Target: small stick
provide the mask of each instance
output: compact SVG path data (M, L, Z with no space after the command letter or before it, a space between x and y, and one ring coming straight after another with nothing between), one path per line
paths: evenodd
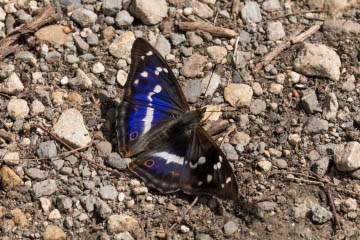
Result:
M336 225L336 229L342 230L342 226L340 224L336 210L330 188L324 188L324 190L326 193L328 197L330 204L331 209L334 216L334 220Z
M266 64L267 64L273 59L277 56L283 51L291 46L291 40L303 31L305 27L304 25L299 25L289 37L287 41L283 42L276 47L269 53L265 55L262 59L256 66L254 71L257 72Z
M193 201L185 211L179 222L181 222L183 220L190 209L194 207L193 206L197 203L198 199L198 196L197 195ZM177 222L176 222L170 227L169 231L172 231L177 224Z
M1 129L0 132L0 137L2 137L3 138L9 142L14 142L16 137L15 134L6 131Z
M98 163L97 162L86 157L87 156L79 152L75 152L78 156L92 164L96 166L97 167L110 172L117 174L121 176L124 174L114 169L103 166ZM38 127L49 134L50 135L56 140L64 145L64 146L72 151L76 150L69 145L56 136L49 130L39 125L36 126Z
M235 125L231 125L230 128L225 135L222 140L219 146L221 148L225 141L225 140L229 135L231 133L236 129Z
M267 20L260 22L260 24L266 23L272 21L277 20L281 18L297 15L303 15L309 13L320 13L323 11L321 10L309 10L307 11L300 12L294 13L284 14Z
M239 13L240 7L240 0L232 0L232 14L233 14L237 15Z
M296 44L297 43L302 42L310 36L316 32L320 29L320 25L319 24L315 24L306 31L298 35L291 40L292 44Z
M230 29L221 27L216 27L211 25L205 24L198 22L180 22L179 25L179 29L182 30L186 31L190 31L203 30L201 31L209 32L212 36L219 37L234 37L238 34L236 32Z
M229 126L229 122L226 120L222 120L218 121L214 122L216 123L209 124L204 127L208 134L212 136L216 135L226 130Z

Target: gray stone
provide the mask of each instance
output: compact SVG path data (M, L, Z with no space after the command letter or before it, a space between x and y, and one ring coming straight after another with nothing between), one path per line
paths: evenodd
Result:
M159 34L156 39L154 46L165 59L166 55L170 54L171 50L171 45L169 41L161 34Z
M199 98L204 90L203 85L201 81L197 79L193 79L195 80L188 80L186 84L183 91L186 98L188 102L193 103L195 103Z
M74 38L75 43L77 47L80 51L81 53L85 53L85 52L89 51L90 46L78 35L76 35L72 38Z
M100 200L102 199L97 199L96 204L96 211L99 215L101 218L106 219L110 216L113 212L109 205L104 201Z
M27 168L26 167L25 172L31 179L36 180L42 180L46 178L47 176L46 172L37 168Z
M12 74L15 70L15 66L12 64L10 64L0 63L0 79L4 79L10 76L10 74Z
M52 158L56 156L57 155L57 151L55 141L51 140L49 141L43 142L39 144L39 146L37 150L37 154L39 157L40 158Z
M24 24L28 23L33 20L32 16L26 13L24 10L21 9L16 12L17 20L19 23Z
M264 211L273 211L277 206L278 205L274 202L270 201L262 201L264 202L260 202L256 204L259 209L259 210Z
M190 46L191 46L195 47L193 46L201 45L203 43L203 39L198 35L194 32L187 32L186 35L188 40L190 44Z
M233 146L229 143L224 143L222 148L227 158L227 159L232 160L238 160L239 157L238 154Z
M312 220L313 222L321 224L326 222L330 220L333 216L331 212L325 208L317 204L314 204L312 207Z
M273 161L274 165L278 167L280 169L286 169L288 168L288 164L286 160L282 159L281 159L275 158L277 159L273 159Z
M82 27L90 27L95 23L97 19L97 15L93 12L87 9L83 8L79 8L74 10L71 16L72 19ZM122 1L117 1L120 2Z
M328 131L328 122L325 120L319 118L313 117L315 118L310 118L306 123L304 128L304 132L307 134L317 134L322 133Z
M93 33L89 33L87 37L86 36L86 41L89 45L93 45L93 46L98 44L99 40L97 35Z
M85 196L80 198L81 205L82 205L87 212L93 212L95 209L95 205L97 201L97 198L95 196L91 195L87 196Z
M33 184L32 189L32 193L34 197L34 198L38 198L51 195L56 192L57 188L56 181L51 179L47 180L45 180L41 182L37 182Z
M115 200L118 194L118 193L115 187L110 185L106 185L106 186L101 187L99 191L100 197L104 200Z
M184 34L171 33L170 36L171 43L175 46L177 46L183 42L187 41L186 40L186 38Z
M212 59L217 63L221 63L223 59L227 56L227 51L225 47L219 46L208 46L206 50L211 59Z
M28 51L21 51L17 53L16 52L15 59L18 60L18 59L23 61L24 62L29 63L33 66L36 66L37 65L37 61L36 58L33 53L32 53Z
M323 116L328 120L335 120L339 106L336 95L334 92L330 92L332 93L328 93L325 97L323 107Z
M237 51L236 55L235 62L237 68L243 68L247 65L250 60L251 60L252 56L251 52L245 51Z
M103 0L102 5L102 12L106 15L113 16L117 14L122 8L122 0Z
M58 52L54 50L55 51L51 51L47 53L45 58L48 63L52 64L60 61L61 57L62 57L61 53ZM46 66L47 68L47 66L43 64L43 65L40 66Z
M62 169L61 167L60 173L66 175L71 175L73 171L73 168L71 167L63 167Z
M127 60L130 56L132 46L135 40L135 37L133 33L129 31L114 39L114 41L110 44L109 49L110 54L114 56L115 57Z
M251 102L250 107L250 112L255 115L257 115L265 111L266 109L266 105L265 101L259 99L255 99L255 100Z
M239 33L239 42L243 44L244 45L248 43L250 43L251 39L251 37L249 33L244 30L241 30Z
M197 54L195 54L190 57L191 58L186 59L183 66L180 71L180 73L186 77L191 77L191 78L195 77L201 73L202 73L203 67L204 67L206 62L207 62L207 58L204 56Z
M58 209L62 212L67 211L65 210L71 209L72 205L72 201L71 198L68 197L64 195L61 195L57 197L56 201L56 205Z
M95 188L95 182L91 180L84 180L83 183L85 188L91 190Z
M214 74L209 74L202 79L202 87L203 91L202 93L206 96L213 96L219 85L221 81L220 76L219 74L213 73ZM210 80L210 84L209 82Z
M123 11L118 12L115 19L115 22L118 27L126 26L130 26L133 22L134 21L134 17L131 16L128 11L123 10Z
M122 158L118 153L114 152L113 152L109 154L105 161L107 165L111 166L111 167L119 170L123 170L127 169L131 161L131 159L129 158Z
M246 2L244 7L241 10L241 14L242 20L246 23L252 22L257 23L262 21L262 18L259 5L255 2L253 1L250 1Z
M312 169L318 176L322 177L326 174L329 164L329 157L323 157L318 160L314 161L314 163L312 165Z
M74 9L80 8L82 7L81 0L59 0L60 4L63 8L66 8L68 5L72 4L74 7Z

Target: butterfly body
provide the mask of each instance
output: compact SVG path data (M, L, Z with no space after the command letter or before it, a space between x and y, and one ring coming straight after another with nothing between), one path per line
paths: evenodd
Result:
M136 40L133 46L131 56L132 62L127 82L124 88L124 98L118 109L117 124L119 151L123 156L134 158L129 168L142 178L147 184L151 185L163 193L168 193L180 190L189 194L196 194L215 195L225 199L237 198L238 191L235 176L224 154L201 126L199 118L202 112L196 111L191 111L181 90L170 68L160 54L145 40L140 38Z

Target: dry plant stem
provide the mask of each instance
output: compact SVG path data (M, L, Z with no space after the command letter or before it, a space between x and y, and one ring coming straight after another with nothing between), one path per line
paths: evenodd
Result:
M321 10L308 10L310 11L306 11L295 13L284 14L270 19L264 21L259 24L261 24L276 20L280 19L281 18L292 16L299 15L304 15L308 13L319 13L323 11Z
M232 14L233 14L237 15L239 13L240 7L240 0L232 0Z
M0 61L8 55L15 52L19 49L17 44L14 44L20 37L27 33L33 32L40 28L41 27L53 21L60 19L61 14L57 13L56 14L55 8L49 6L40 10L39 15L35 17L32 21L26 24L21 25L8 34L8 36L0 41Z
M306 31L298 35L291 40L292 44L296 44L297 43L302 42L308 38L310 36L316 32L320 29L320 25L318 24L311 26L307 31Z
M230 129L229 129L223 138L223 141L222 139L220 146L219 144L220 149L224 143L226 138L228 137L230 133L234 131L236 128L236 126L235 125L231 125Z
M305 29L305 26L303 25L299 25L289 37L286 41L281 43L276 47L270 53L266 54L256 66L254 71L256 72L260 71L263 66L268 63L277 56L283 51L291 46L291 40L297 36L299 34Z
M198 199L198 197L197 195L191 204L190 204L188 208L184 211L183 216L182 216L180 221L178 222L181 222L183 220L190 209L194 207L193 206L197 203ZM170 227L169 231L172 231L177 224L177 222L175 223Z
M218 121L213 124L206 125L205 128L209 135L213 136L218 134L226 130L229 126L229 122L225 120L220 120L222 121ZM208 126L210 127L207 127Z
M340 224L336 210L330 188L326 187L325 189L324 187L324 190L326 193L328 197L330 204L331 209L334 216L334 220L336 225L336 229L342 230L342 228Z
M16 137L14 136L16 135L10 132L8 132L4 130L0 130L0 137L4 139L9 142L14 142Z
M114 173L121 176L124 176L124 174L114 169L105 167L94 161L86 157L87 156L79 152L75 152L78 156L92 164L97 167L107 171L110 172ZM69 145L53 134L52 132L45 128L39 125L36 126L38 127L49 134L50 135L57 141L64 145L64 146L72 151L74 151L76 150Z
M209 33L213 36L218 37L234 37L238 34L236 32L232 30L227 28L217 27L208 24L204 24L199 22L180 22L179 25L180 30L187 31L195 31L199 30L204 31Z

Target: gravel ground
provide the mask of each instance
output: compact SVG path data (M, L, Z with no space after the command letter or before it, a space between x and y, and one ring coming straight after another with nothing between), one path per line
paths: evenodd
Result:
M360 124L359 85L357 79L360 75L359 58L360 11L357 1L329 1L323 6L323 1L259 0L255 1L125 0L64 0L52 1L0 0L0 156L1 160L0 231L3 239L232 239L359 239L360 158L359 128ZM222 148L233 167L239 186L240 198L235 201L226 201L200 195L198 202L184 215L194 197L179 192L165 195L149 187L126 169L131 159L124 159L116 152L115 107L120 103L130 64L131 45L137 37L146 38L166 58L192 107L207 106L209 110L218 111L206 119L205 127ZM51 4L62 12L59 19L48 23L35 31L20 32L12 48L1 48L21 24L30 24L40 14L38 10ZM230 29L231 36L220 37L199 28L194 31L180 30L182 22L199 22ZM72 147L81 149L82 157L69 151L58 139ZM86 159L121 172L117 174L90 164ZM264 57L273 53L279 50L270 60L264 62ZM297 35L306 32L306 38L293 38ZM215 71L207 88L214 64ZM49 129L56 138L48 134L44 129ZM237 10L231 2L239 3Z

